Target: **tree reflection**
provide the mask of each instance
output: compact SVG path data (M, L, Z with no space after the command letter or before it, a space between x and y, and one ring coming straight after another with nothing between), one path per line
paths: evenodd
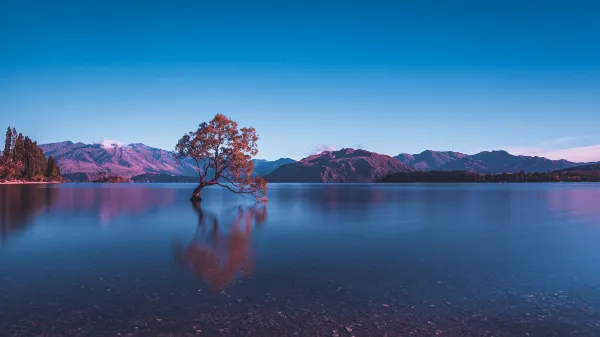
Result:
M198 202L192 202L192 206L198 217L198 224L196 232L190 244L186 246L176 245L174 251L176 259L189 267L192 272L205 281L213 291L220 291L230 284L237 275L248 276L252 274L254 267L254 253L252 247L252 235L254 227L263 225L266 220L267 214L266 204L258 203L246 208L239 206L236 211L236 215L230 228L223 234L218 216L202 208Z
M0 242L5 242L9 236L24 229L33 222L34 218L43 211L48 210L55 201L58 191L56 188L46 186L34 185L24 185L16 184L14 185L4 185L0 186Z

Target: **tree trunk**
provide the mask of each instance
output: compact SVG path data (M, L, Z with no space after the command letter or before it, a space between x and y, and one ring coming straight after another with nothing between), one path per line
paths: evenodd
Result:
M192 195L190 199L190 201L194 201L198 202L202 201L202 199L200 195L201 194L201 190L205 187L204 184L199 184L194 190Z

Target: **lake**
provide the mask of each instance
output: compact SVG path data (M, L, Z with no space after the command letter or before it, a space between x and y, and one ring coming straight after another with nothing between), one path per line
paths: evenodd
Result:
M181 184L66 184L58 185L0 185L0 336L118 336L204 335L219 336L600 336L600 184L270 184L268 205L261 206L221 188L205 188L201 207L188 201L193 185Z

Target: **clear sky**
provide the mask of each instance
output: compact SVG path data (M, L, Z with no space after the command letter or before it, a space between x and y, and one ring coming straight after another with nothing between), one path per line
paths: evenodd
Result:
M564 1L490 0L458 1L336 1L291 0L281 1L142 1L126 0L52 1L0 0L0 126L11 125L41 143L69 140L88 143L111 138L124 143L138 142L171 150L180 136L220 111L244 125L256 127L260 137L260 158L303 157L319 149L357 147L385 154L417 153L426 149L459 151L469 153L492 149L580 161L600 161L600 1Z

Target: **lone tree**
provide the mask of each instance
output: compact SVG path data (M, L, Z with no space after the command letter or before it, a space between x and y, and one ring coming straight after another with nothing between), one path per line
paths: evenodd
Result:
M258 153L256 141L258 140L255 129L245 127L238 129L238 124L222 114L217 114L209 123L203 122L196 131L189 132L182 137L176 145L175 158L179 160L190 158L195 162L200 180L199 184L192 193L191 201L202 201L201 192L204 187L216 185L226 188L237 194L248 194L258 199L266 199L267 183L264 178L251 176L255 165L251 158Z

